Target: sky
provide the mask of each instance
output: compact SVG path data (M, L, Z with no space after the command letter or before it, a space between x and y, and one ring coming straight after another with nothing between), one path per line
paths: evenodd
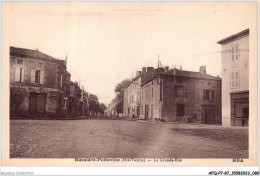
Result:
M117 83L128 78L132 78L141 67L150 66L157 67L158 57L163 66L179 68L181 64L183 70L198 71L200 66L205 65L208 74L221 76L221 46L215 42L231 35L252 27L256 14L255 2L2 2L3 34L6 38L4 45L38 50L53 57L61 59L68 58L67 67L72 76L72 81L78 81L89 92L98 96L99 101L108 105L115 96L114 89Z

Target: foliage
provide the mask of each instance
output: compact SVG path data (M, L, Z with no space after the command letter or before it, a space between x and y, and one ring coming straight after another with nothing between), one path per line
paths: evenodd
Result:
M131 83L131 79L126 79L117 84L115 88L115 92L121 92L123 88L130 84Z
M89 110L94 113L96 114L99 113L104 114L104 112L106 108L106 107L103 103L99 103L98 97L96 95L90 94L89 97Z

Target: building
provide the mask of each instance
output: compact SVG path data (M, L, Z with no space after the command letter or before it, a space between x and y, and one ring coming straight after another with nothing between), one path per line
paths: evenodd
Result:
M182 122L193 122L209 124L222 124L221 111L221 78L206 74L206 67L204 66L200 68L200 72L183 71L182 69L170 69L167 67L158 69L146 75L146 78L143 78L141 86L141 118L149 120L161 119L165 121Z
M231 126L248 126L249 114L249 28L236 34L232 35L217 42L217 43L222 45L222 60L221 58L222 66L221 70L222 74L222 109L223 125Z
M69 94L68 87L68 81L70 78L70 74L66 70L66 64L65 60L56 59L41 52L37 50L33 50L13 47L10 47L10 117L20 117L24 116L31 117L57 116L55 117L62 116L68 114L66 110L68 105L67 99Z
M119 117L119 114L117 110L117 106L119 103L119 102L116 98L114 99L113 99L106 109L105 111L105 115L108 117Z
M149 79L155 75L160 73L161 72L165 70L161 68L155 69L152 67L144 67L143 66L142 71L137 71L136 73L136 77L132 80L130 84L123 89L124 93L123 94L124 101L123 99L123 114L125 117L134 118L141 118L141 111L142 107L141 102L141 85L144 81Z
M141 71L137 71L136 76L131 82L130 84L123 89L123 95L124 99L123 108L123 114L125 117L134 118L139 118L140 114L140 90L142 74ZM146 69L145 66L144 69Z

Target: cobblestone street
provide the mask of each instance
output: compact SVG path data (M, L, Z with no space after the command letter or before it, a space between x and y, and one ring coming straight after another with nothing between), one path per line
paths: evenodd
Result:
M196 125L186 124L161 123L157 122L156 123L120 120L111 120L87 119L85 120L11 120L10 126L11 130L10 135L10 158L90 158L95 157L118 158L133 157L138 158L142 157L151 158L155 157L174 158L248 158L248 132L247 128L228 128L217 126Z

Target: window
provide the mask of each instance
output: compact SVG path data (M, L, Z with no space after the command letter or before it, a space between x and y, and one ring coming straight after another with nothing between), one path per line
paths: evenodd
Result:
M238 45L234 45L233 47L232 45L231 54L231 59L234 63L234 61L238 61L239 57L239 46Z
M203 92L203 100L214 101L214 90L204 89Z
M43 84L44 72L45 71L39 70L31 70L31 83L36 83Z
M15 81L18 82L24 82L24 68L18 67L16 67L15 70Z
M153 96L153 87L152 89L152 98Z
M239 72L238 71L235 71L231 72L231 82L230 85L231 83L231 88L238 88L239 84Z
M42 68L43 67L43 63L38 63L38 67Z
M178 97L187 97L187 87L181 86L176 86L175 88L177 98Z
M143 105L141 105L141 114L143 114Z
M67 107L67 98L63 98L62 105L63 109L66 109Z
M19 65L23 65L23 60L19 59L17 61L18 66Z
M40 83L40 71L38 70L36 70L35 75L35 83Z
M176 107L176 115L179 116L184 116L185 112L185 104L177 104Z

